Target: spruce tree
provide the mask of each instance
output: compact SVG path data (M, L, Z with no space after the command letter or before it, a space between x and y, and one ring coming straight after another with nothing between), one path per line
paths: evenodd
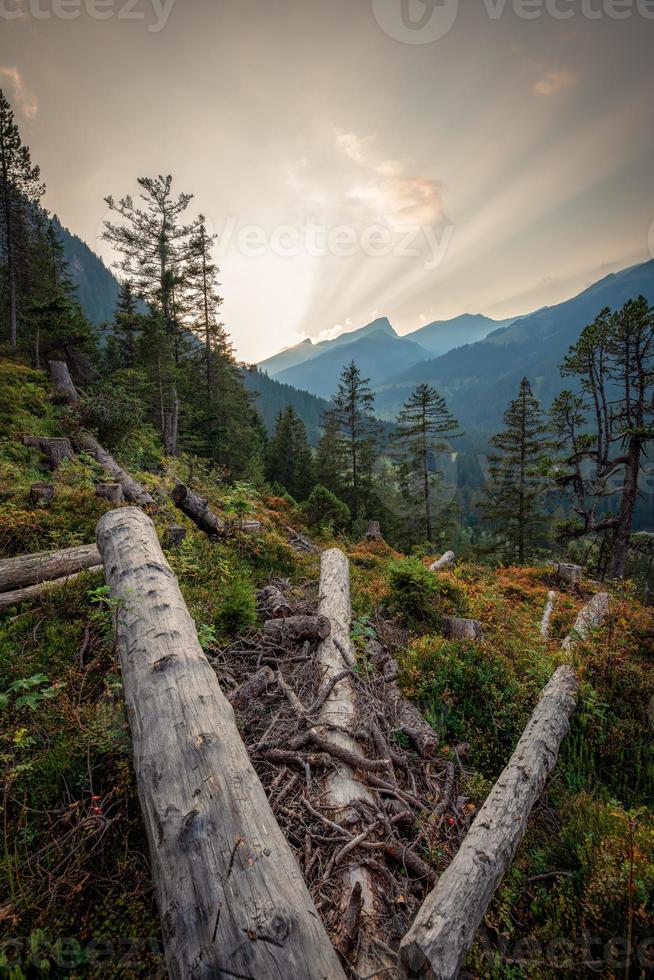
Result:
M365 516L371 507L373 467L377 456L377 440L379 427L373 415L374 396L370 388L368 379L362 379L358 366L352 361L342 372L337 392L333 399L334 408L325 412L323 418L326 433L330 433L330 445L322 447L321 469L326 463L336 472L342 465L343 496L350 509L353 520ZM332 458L324 457L327 449Z
M397 420L397 431L392 437L401 454L403 475L407 482L410 496L416 496L416 484L421 499L426 537L431 544L434 540L433 511L433 496L434 486L440 475L434 469L435 456L447 450L447 441L461 434L458 423L450 413L445 400L433 387L423 383L416 388L404 405Z
M10 343L14 350L17 345L19 307L18 284L19 266L27 264L27 243L30 237L25 232L25 225L29 222L31 214L38 206L45 189L40 179L40 168L32 164L29 148L23 144L9 103L0 88L0 235L0 247L6 268L7 295Z
M315 483L313 459L305 425L292 406L288 406L277 415L275 431L268 445L266 473L268 481L280 483L295 500L302 501L308 497Z
M212 258L211 251L216 236L208 233L206 226L206 218L201 214L197 220L190 243L189 263L186 271L185 284L188 301L190 322L194 330L202 339L205 349L205 366L207 398L210 404L216 396L214 362L216 353L220 354L219 348L223 339L224 325L219 318L219 311L223 301L218 290L218 280L219 270Z
M499 452L489 456L489 480L482 508L485 517L494 524L504 547L506 557L521 563L536 552L544 534L545 518L542 508L544 492L541 465L547 450L547 427L539 403L532 393L529 382L525 377L521 382L517 398L511 401L504 415L505 429L491 439L491 443Z

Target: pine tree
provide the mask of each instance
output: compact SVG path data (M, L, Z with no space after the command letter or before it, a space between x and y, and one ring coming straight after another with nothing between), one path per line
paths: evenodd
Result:
M142 315L138 310L138 300L134 293L132 285L128 279L120 283L120 289L113 321L113 333L116 343L120 366L122 368L130 369L134 368L136 362L137 344L142 327Z
M434 484L440 475L433 470L436 454L446 451L448 440L460 435L458 423L449 412L444 398L433 387L421 383L414 391L404 405L397 420L397 430L392 439L400 447L403 461L403 470L409 486L410 495L415 496L415 483L419 482L427 539L431 544L434 540L433 521L433 494Z
M215 356L224 340L224 325L219 319L219 311L223 301L218 291L218 280L219 270L211 255L211 249L217 236L208 234L205 216L199 215L190 244L189 264L186 272L185 283L188 299L190 322L196 333L202 338L205 348L205 364L207 397L210 404L216 396L214 362Z
M30 217L31 210L36 209L45 190L40 178L40 167L32 165L29 148L23 144L9 103L0 88L0 220L1 234L0 245L6 269L10 342L13 349L17 347L19 305L18 286L18 270L21 263L26 264L27 258L25 241L29 237L21 233Z
M489 456L489 483L486 490L486 499L482 506L483 515L496 526L508 558L523 563L527 557L534 554L543 536L545 521L542 505L544 490L540 466L547 449L547 428L539 403L532 393L529 381L525 378L521 381L518 397L511 401L504 415L505 429L491 439L491 443L499 452Z
M302 501L306 499L315 483L313 459L305 425L292 406L288 406L278 414L274 435L268 445L266 473L268 481L280 483L295 500Z
M350 508L353 520L365 516L372 503L372 483L373 469L377 454L377 440L379 427L373 415L374 396L370 388L368 379L362 379L358 366L353 361L342 372L337 393L333 398L334 408L324 412L325 432L330 434L330 444L322 446L321 469L326 463L336 472L342 464L342 476L344 487L343 497ZM331 460L325 457L327 448L331 454Z
M167 352L161 349L165 337L172 349L175 370L168 368L166 375L160 375L160 390L167 389L162 424L166 449L173 456L177 452L179 407L177 377L181 356L185 266L190 256L190 240L195 226L180 223L193 195L181 193L176 199L172 193L172 177L159 175L155 178L138 178L143 205L137 206L130 195L116 201L110 196L104 199L107 206L120 217L121 223L106 221L103 237L122 254L122 260L115 265L133 283L137 293L161 314L165 334L159 338L158 363L161 371L168 360Z

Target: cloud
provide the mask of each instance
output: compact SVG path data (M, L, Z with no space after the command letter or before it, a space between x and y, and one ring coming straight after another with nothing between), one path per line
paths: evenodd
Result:
M538 95L544 97L548 97L571 88L576 84L578 80L577 75L568 69L562 69L548 72L533 85L533 92Z
M367 148L374 139L372 136L364 137L360 137L356 134L352 132L339 131L336 135L337 144L347 157L352 161L359 164L365 163L367 159Z
M373 211L391 222L423 225L436 223L444 217L444 209L441 183L431 178L406 172L395 172L388 176L383 176L383 171L377 168L378 177L350 191L349 197L353 200L368 205Z
M4 79L6 84L9 84L13 100L20 111L27 119L33 119L37 115L38 109L38 101L36 96L26 88L22 77L19 71L16 67L4 66L0 65L0 85Z

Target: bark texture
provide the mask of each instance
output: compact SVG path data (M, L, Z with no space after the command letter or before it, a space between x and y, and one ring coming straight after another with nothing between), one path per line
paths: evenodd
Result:
M72 459L76 456L69 438L38 437L36 436L23 436L22 441L24 445L37 448L47 460L52 470L56 469L64 459Z
M547 601L540 626L540 632L541 638L546 639L549 637L550 623L556 597L556 593L553 591L549 591Z
M106 500L114 506L116 506L124 502L125 498L122 486L120 483L105 483L96 486L96 495Z
M81 433L76 438L76 442L80 448L94 456L99 465L103 467L121 486L126 500L143 507L156 508L155 502L152 496L124 470L119 466L113 458L99 443L95 437L87 433Z
M610 610L610 596L606 593L597 593L583 608L578 615L571 633L565 639L562 645L564 649L569 651L579 642L585 641L590 635L594 629L602 625L608 617Z
M383 540L380 527L380 521L369 521L367 530L365 536L366 540Z
M171 492L172 499L176 506L202 530L209 535L217 535L223 530L224 524L211 510L208 505L208 501L195 493L182 483L178 483Z
M97 538L112 595L123 600L119 622L119 646L128 718L132 732L138 789L151 852L155 893L160 910L169 976L175 980L208 980L212 978L343 978L343 972L321 924L292 853L274 817L237 730L233 712L197 640L196 632L174 575L164 557L152 521L138 508L122 508L106 513L98 523Z
M101 560L95 543L61 550L37 553L0 560L0 593L63 577L99 564Z
M264 625L264 632L281 645L298 643L307 640L324 640L329 636L331 629L330 621L326 616L297 615L267 620Z
M581 566L575 564L565 563L557 563L556 568L557 576L570 587L575 588L579 586L581 582L582 572Z
M457 977L489 902L508 867L525 832L530 812L556 762L560 745L569 728L569 719L575 707L578 681L572 668L565 665L558 668L546 687L513 755L481 808L459 850L420 909L413 924L400 946L401 976L407 978L428 978L432 980L453 980Z
M73 404L79 401L79 396L71 377L69 371L66 361L49 361L49 369L54 388L55 397L60 401L69 404Z
M439 742L437 734L412 703L403 697L395 681L398 671L397 663L377 640L370 640L367 645L367 651L386 683L385 691L389 714L394 726L406 734L416 749L423 758L431 758L436 755Z
M228 699L232 706L238 709L248 704L254 699L261 697L270 685L274 683L275 676L273 671L269 666L263 667L235 689L228 694Z
M62 577L28 586L24 588L0 593L0 612L12 607L19 606L22 602L30 601L39 597L51 590L64 586L78 577L83 572L77 572ZM92 573L102 570L102 565L98 564L83 570Z
M322 552L318 612L330 620L331 634L318 646L317 661L322 673L322 682L325 686L337 675L342 674L346 663L354 661L350 640L351 611L348 558L337 548ZM351 913L352 895L361 893L356 903L361 906L358 915L359 947L355 965L358 973L364 976L372 975L379 966L379 960L368 947L367 935L374 931L375 897L371 873L348 854L349 860L343 864L341 879L341 921L345 921ZM355 730L357 720L355 689L349 676L344 676L333 687L320 710L318 731L321 736L351 753L361 756L361 751L354 737L346 732ZM332 818L337 822L347 821L350 832L356 834L356 826L351 823L354 814L349 802L360 800L375 802L375 795L346 762L334 760L335 766L325 779L323 800L330 808ZM334 730L320 725L338 726Z
M186 537L186 530L184 527L177 525L171 525L166 527L163 534L163 548L168 550L178 546L183 542Z
M453 617L443 617L442 624L443 633L446 637L458 640L471 640L477 642L483 641L483 629L480 623L476 620Z
M455 555L453 551L448 551L444 554L436 561L430 566L430 571L437 571L451 563L455 562Z
M53 501L55 494L55 488L54 484L43 482L32 483L30 488L29 499L32 504L44 508L49 508Z

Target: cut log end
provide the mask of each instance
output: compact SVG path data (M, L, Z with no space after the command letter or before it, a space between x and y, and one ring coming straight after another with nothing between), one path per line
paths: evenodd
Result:
M444 617L442 621L442 629L445 637L457 640L469 640L477 643L482 642L484 638L483 627L478 621L470 619L451 617Z
M29 498L30 502L35 506L45 509L49 508L52 504L55 494L55 488L54 484L43 482L38 482L31 485L30 489Z

